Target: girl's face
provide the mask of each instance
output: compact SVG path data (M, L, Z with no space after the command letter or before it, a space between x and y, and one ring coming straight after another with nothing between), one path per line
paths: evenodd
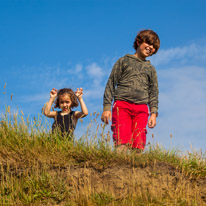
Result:
M60 96L59 97L59 106L61 109L63 113L69 113L71 108L71 103L72 105L71 99L69 94L64 94Z

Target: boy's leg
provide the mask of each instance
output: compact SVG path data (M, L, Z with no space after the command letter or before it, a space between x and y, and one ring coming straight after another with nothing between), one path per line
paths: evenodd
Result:
M128 149L128 145L124 144L116 146L116 149L117 153L126 153L127 152L129 148Z
M132 124L132 143L133 141L132 147L135 148L139 149L144 150L144 148L146 144L146 135L147 131L146 128L148 120L149 112L148 114L148 109L147 105L135 105L135 103L133 108L134 110L133 115L134 113Z
M123 101L115 101L113 105L112 114L112 124L111 128L113 132L113 140L115 144L115 146L119 146L124 152L125 149L123 145L125 145L126 147L130 146L127 144L132 144L131 140L132 128L132 124L131 111L130 113L132 106L131 108L131 103L130 103ZM120 146L121 144L121 148Z

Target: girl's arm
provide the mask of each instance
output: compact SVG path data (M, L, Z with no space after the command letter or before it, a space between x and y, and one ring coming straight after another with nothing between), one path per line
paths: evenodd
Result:
M81 108L81 113L80 111L76 111L74 114L75 119L78 120L80 118L82 118L88 115L88 111L86 106L84 102L82 97L83 95L83 90L84 89L80 88L81 89L77 88L77 92L76 90L75 94L77 97L79 101Z
M46 106L44 110L44 115L48 117L53 118L56 116L57 116L57 111L50 111L51 109L51 107L57 95L57 90L54 88L53 88L50 93L50 98L49 100L46 104Z

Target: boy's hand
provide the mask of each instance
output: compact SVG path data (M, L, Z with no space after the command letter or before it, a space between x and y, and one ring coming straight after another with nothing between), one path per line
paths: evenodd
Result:
M79 89L78 87L75 93L75 95L76 95L78 99L82 98L83 94L83 89L81 88Z
M57 94L57 89L53 88L50 93L50 97L52 98L56 98Z
M111 112L112 111L104 111L102 114L101 119L104 123L109 124L109 119L111 122L111 115L112 117Z
M148 124L149 129L150 128L154 128L156 125L156 114L152 113L149 119Z

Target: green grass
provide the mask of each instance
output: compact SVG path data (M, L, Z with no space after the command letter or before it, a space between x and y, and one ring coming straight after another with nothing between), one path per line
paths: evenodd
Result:
M91 125L89 125L84 137L70 141L66 138L62 138L59 134L53 134L49 133L48 129L41 115L30 123L29 118L24 117L23 113L19 114L11 115L9 106L5 114L1 120L0 127L0 205L198 205L201 201L200 197L195 198L190 196L184 188L176 188L177 193L173 195L169 190L159 195L150 191L145 192L134 189L143 187L140 185L134 185L134 188L122 197L102 188L101 192L95 191L90 189L90 182L87 186L81 184L80 180L89 182L90 178L86 176L73 176L69 174L70 168L74 171L89 168L94 172L101 176L106 170L115 167L120 167L128 168L129 170L141 168L143 169L152 165L164 164L181 173L181 178L197 180L206 177L206 172L205 153L199 152L184 154L174 149L167 150L157 145L150 145L146 151L140 155L134 153L128 154L118 154L114 148L110 144L110 136L104 133L105 125L98 125L93 119L93 124L96 125L96 132L91 136L89 136ZM150 176L154 179L158 177L158 173L154 170ZM92 117L97 118L98 115L94 113Z

